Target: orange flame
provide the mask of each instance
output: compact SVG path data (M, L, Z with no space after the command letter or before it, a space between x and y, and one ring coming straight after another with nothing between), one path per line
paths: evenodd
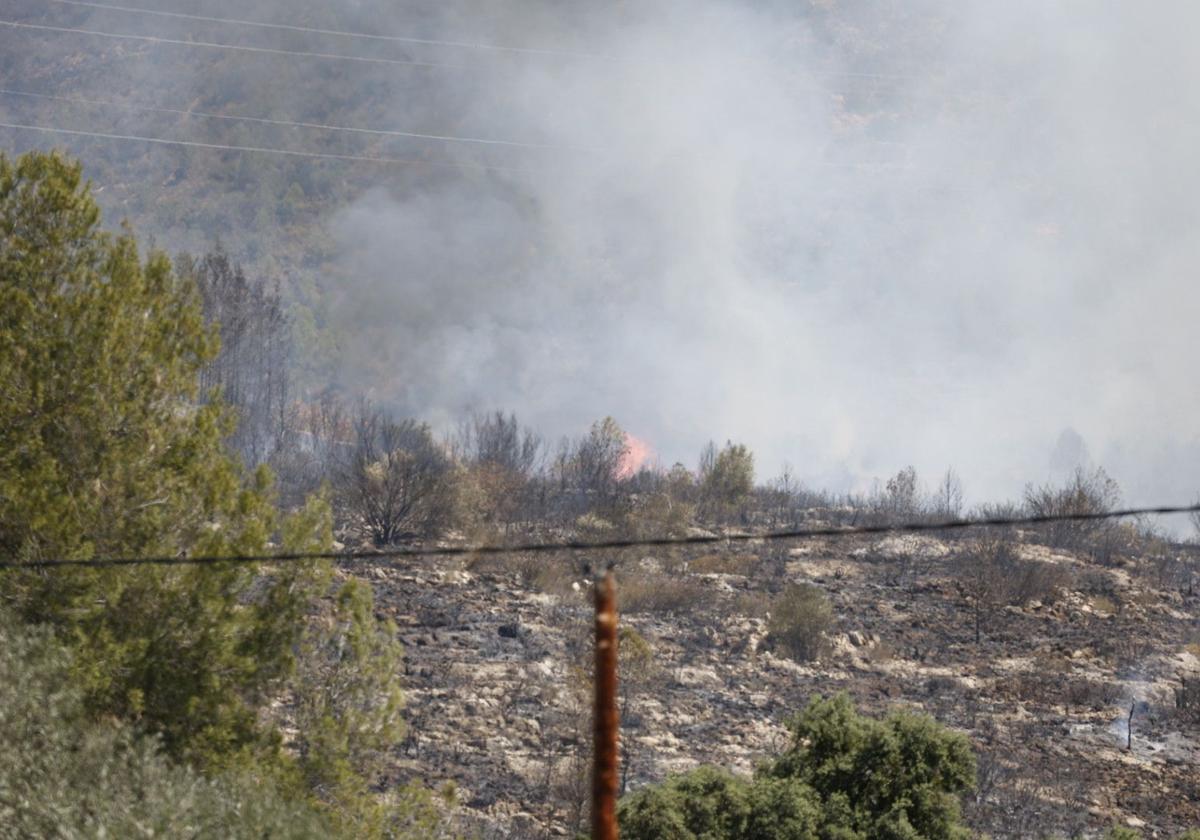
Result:
M625 436L625 451L618 466L617 475L619 479L630 478L653 461L654 453L652 447L646 442L626 431Z

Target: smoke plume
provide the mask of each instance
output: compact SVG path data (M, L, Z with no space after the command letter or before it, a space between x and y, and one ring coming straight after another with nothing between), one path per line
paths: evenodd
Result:
M467 408L507 408L551 434L574 433L609 413L670 461L693 462L704 440L733 438L752 446L762 475L789 463L813 485L860 488L911 463L928 479L953 464L972 500L1017 494L1025 481L1045 479L1064 429L1121 482L1130 501L1183 501L1195 494L1200 457L1193 361L1200 292L1191 275L1200 264L1197 55L1192 40L1200 15L1195 4L920 2L741 3L693 0L575 10L548 4L484 21L446 14L442 33L588 54L490 56L484 73L433 75L428 88L395 101L396 115L453 107L460 134L546 145L460 151L459 161L507 169L453 172L405 188L372 190L335 220L348 281L336 290L339 316L351 327L343 375L408 411L443 422Z

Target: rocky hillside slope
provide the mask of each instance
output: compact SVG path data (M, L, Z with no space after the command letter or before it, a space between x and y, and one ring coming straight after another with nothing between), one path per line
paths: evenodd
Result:
M981 610L978 644L968 574L971 543L907 537L879 541L831 540L674 556L632 554L618 558L625 635L625 771L631 788L707 761L743 772L787 743L786 720L811 697L845 690L871 714L899 704L924 711L971 736L979 755L979 788L966 807L973 825L998 837L1089 834L1114 823L1142 827L1147 836L1163 836L1200 823L1200 721L1183 686L1200 668L1200 595L1191 586L1190 561L1180 546L1121 566L1099 566L1084 556L1023 542L1018 551L1045 572L1044 598ZM429 561L361 570L405 642L410 735L394 756L392 782L417 777L432 785L455 783L464 820L488 837L570 836L583 818L586 780L589 602L580 558L474 562ZM836 616L818 660L799 664L771 647L767 629L773 597L796 581L811 583L826 592ZM1131 705L1133 736L1126 737Z

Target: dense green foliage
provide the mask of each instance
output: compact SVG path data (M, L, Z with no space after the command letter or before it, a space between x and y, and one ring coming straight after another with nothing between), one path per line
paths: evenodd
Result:
M335 817L351 836L377 836L403 816L403 810L372 794L367 780L377 778L382 750L402 739L404 728L402 717L403 700L395 675L401 672L401 653L393 625L375 621L370 587L351 579L341 587L332 612L306 635L295 686L298 763L307 787L333 806Z
M275 786L228 773L211 779L169 761L154 739L138 735L127 723L92 720L86 711L83 693L72 675L70 658L48 632L23 628L7 616L0 616L0 755L0 838L79 837L316 838L327 837L329 828L315 808L282 794Z
M9 753L0 758L0 825L19 834L254 836L436 836L442 805L420 788L379 791L385 752L403 736L400 652L393 627L376 619L370 588L352 580L335 587L330 568L321 564L87 567L100 556L234 554L323 548L331 544L331 509L321 492L287 515L279 510L269 469L246 469L229 448L232 441L251 464L279 448L259 440L303 433L312 443L294 499L332 479L343 527L383 543L438 536L465 523L512 529L558 522L587 537L620 528L646 535L683 534L696 524L763 522L751 451L739 444L705 450L698 470L632 470L627 435L609 417L544 461L540 441L510 415L477 420L457 452L440 446L424 423L363 414L354 423L301 406L310 425L301 429L271 358L258 369L257 335L283 331L280 302L257 291L228 263L176 273L162 254L140 255L131 233L107 234L79 166L55 155L31 154L13 161L0 155L0 557L26 561L61 558L85 561L85 566L46 573L0 573L0 598L13 617L0 626L0 643L21 656L0 661L0 732ZM896 713L881 721L862 718L843 697L812 704L795 722L793 748L747 780L708 767L635 793L621 807L627 836L678 838L965 838L956 796L973 784L973 761L966 741L920 716ZM814 587L794 587L771 605L771 641L800 660L816 657L833 616L828 600ZM888 482L886 494L844 508L905 517L920 515L926 505L911 467ZM1109 507L1111 485L1077 479L1074 486L1028 495L1029 511ZM623 706L656 675L649 645L633 641L623 666ZM220 365L220 329L244 299L263 315L226 347L227 370ZM792 487L771 496L772 515L794 520L808 496ZM258 416L258 435L234 436L237 420ZM238 403L235 417L219 389L202 393L202 382L221 384ZM977 607L991 591L972 590Z
M766 840L773 837L800 840L949 840L971 836L961 820L958 795L974 786L975 761L966 738L945 729L929 718L897 710L880 721L859 715L846 695L814 700L791 724L793 744L784 754L760 769L753 779L742 779L708 766L634 793L622 800L620 814L623 836L632 840L667 838L674 840Z
M620 813L622 836L635 839L688 840L695 838L744 838L748 840L818 840L821 823L820 803L812 789L794 780L778 779L744 780L717 768L702 767L690 773L672 777L659 786L639 791L622 801Z
M328 507L318 498L297 514L280 519L271 499L271 479L265 469L247 477L222 445L229 424L220 401L197 404L196 383L200 368L217 348L218 336L204 327L194 291L174 278L167 260L159 254L142 261L131 236L105 234L79 167L55 155L29 154L13 162L0 157L0 505L0 551L12 559L86 559L96 556L257 553L276 537L287 550L322 547L330 541ZM61 570L53 574L8 574L0 584L8 601L30 623L51 625L75 650L75 668L90 709L140 721L161 737L169 753L215 763L241 750L263 745L255 704L288 673L308 603L328 571L296 564L263 574L250 566L152 567Z
M38 732L48 727L45 763L5 782L5 796L46 800L48 811L33 811L68 834L80 819L113 837L140 832L190 833L186 806L173 824L164 806L173 797L197 803L196 830L207 836L303 835L321 813L329 831L345 836L428 836L438 811L426 795L368 795L378 773L372 757L400 737L402 700L396 681L400 652L393 628L376 621L370 588L345 583L330 603L331 571L326 563L89 566L94 557L202 555L208 557L324 549L332 542L329 505L319 494L290 514L279 513L267 468L247 473L226 446L234 421L217 393L198 394L201 371L220 346L216 327L206 326L196 289L158 253L142 259L130 234L106 234L80 167L57 155L31 153L12 162L0 154L0 554L7 560L78 560L82 567L0 574L0 592L15 621L36 628L52 661L45 676L15 679L32 702L49 695L44 725L17 708L6 746L20 754L41 750ZM94 773L118 775L104 807L92 807L59 783ZM293 696L301 731L285 751L274 699ZM238 786L263 788L241 808ZM73 738L86 745L76 753L61 754ZM291 800L287 809L275 804L272 789ZM301 816L281 823L288 808Z

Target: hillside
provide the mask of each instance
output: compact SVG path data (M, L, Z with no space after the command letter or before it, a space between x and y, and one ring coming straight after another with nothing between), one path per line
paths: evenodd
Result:
M1031 534L1020 553L1060 571L1064 589L987 616L980 644L974 643L971 605L959 588L969 543L910 537L814 541L672 557L631 552L618 564L624 627L634 629L652 651L652 669L622 675L634 681L625 731L631 788L707 762L745 773L787 741L784 723L812 696L848 691L863 709L879 714L897 704L922 710L969 735L979 754L979 788L966 803L971 826L999 839L1074 835L1114 825L1139 826L1148 837L1171 836L1200 822L1196 700L1180 701L1181 680L1197 679L1196 617L1200 599L1189 574L1192 549L1170 549L1113 567L1099 567L1084 555L1042 547ZM484 836L571 836L587 789L577 754L590 735L578 668L586 668L590 613L586 578L568 557L517 564L433 562L363 571L405 642L411 736L392 757L395 776L456 783L466 812L486 828ZM813 583L829 596L835 610L830 649L815 662L799 663L767 645L767 613L773 596L797 581ZM1122 728L1135 701L1131 750Z
M422 414L429 393L411 395L376 368L375 347L427 342L405 313L416 304L399 291L450 286L487 308L486 282L513 287L512 277L595 271L602 254L565 251L555 195L547 193L544 177L584 183L611 177L582 146L597 145L590 125L600 119L621 144L628 128L612 124L609 104L575 112L579 102L606 90L624 102L639 79L587 56L601 44L617 44L650 25L632 8L606 17L579 3L531 2L503 11L468 2L406 4L402 12L380 1L341 6L314 2L241 6L223 0L145 5L165 15L84 4L16 0L2 17L25 28L0 26L0 122L108 134L108 138L0 127L0 142L9 151L56 147L83 159L110 227L125 221L158 248L200 254L218 244L253 277L280 285L299 325L308 384L320 387L334 379L376 392ZM904 15L885 6L812 3L781 13L795 32L779 33L785 50L854 71L895 70L937 50L938 20ZM892 82L840 76L833 91L813 91L821 127L845 145L808 152L851 161L887 159L886 149L861 145L873 134L885 135L920 108ZM514 51L383 41L319 33L319 29L517 47ZM401 218L379 231L371 221L412 200L420 206L416 228ZM514 236L486 236L486 228L506 224L510 212L522 217ZM298 156L204 148L204 144L300 152ZM273 21L317 32L253 27L247 21ZM479 316L448 313L446 329ZM398 242L408 248L399 260L384 249ZM665 150L642 149L652 167ZM371 337L360 346L352 338L361 331Z

